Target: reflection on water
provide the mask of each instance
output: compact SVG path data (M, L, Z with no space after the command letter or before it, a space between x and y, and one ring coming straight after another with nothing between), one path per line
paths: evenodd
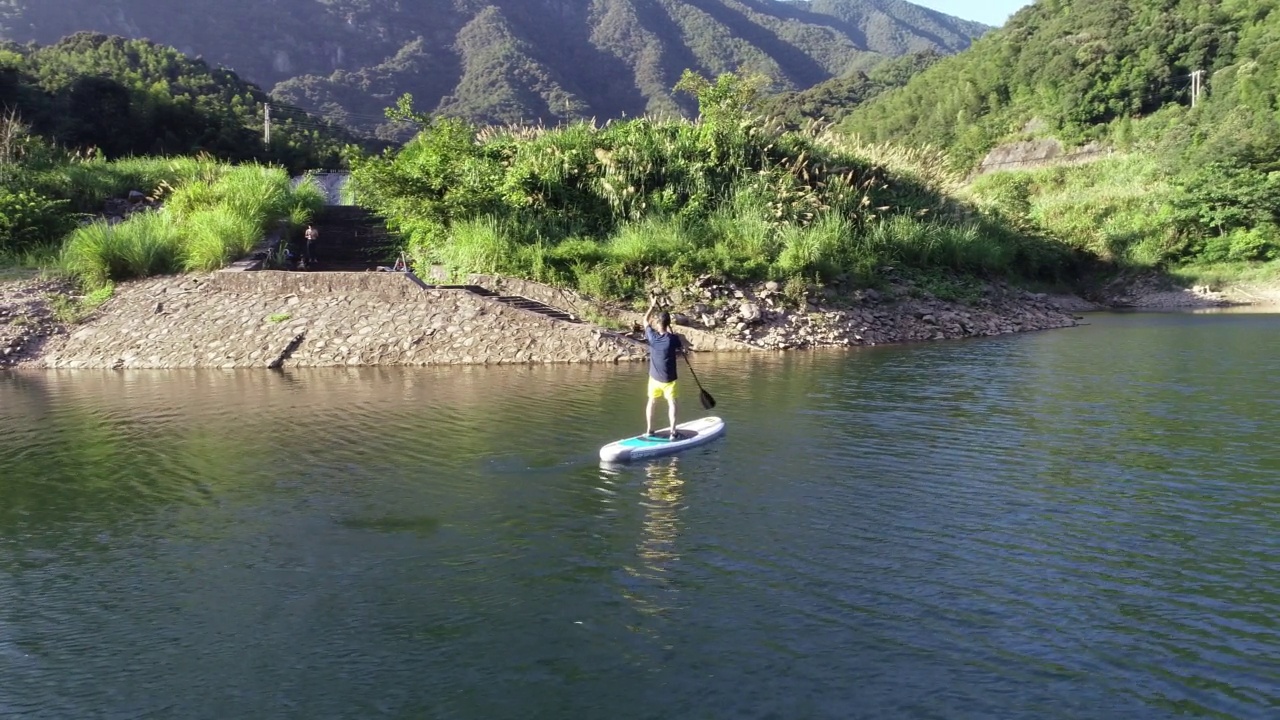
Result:
M680 557L678 544L680 529L684 482L679 475L679 457L670 457L647 462L644 466L644 481L641 489L642 529L636 551L636 561L624 566L625 571L639 582L636 587L643 588L643 592L624 591L624 595L644 614L657 615L672 609L675 595L679 591L670 578Z
M672 457L651 462L645 468L646 477L643 493L646 500L641 503L645 509L644 539L640 547L639 556L643 562L650 578L657 579L666 574L668 565L680 559L676 545L679 533L679 514L682 508L684 483L679 474L679 457Z
M723 441L648 463L600 467L598 447L635 432L643 400L644 366L318 370L289 372L68 372L0 374L0 718L80 717L375 717L1234 718L1268 718L1280 704L1279 449L1273 438L1280 421L1280 319L1263 315L1093 315L1090 326L1063 332L910 347L700 359L698 371L732 430Z

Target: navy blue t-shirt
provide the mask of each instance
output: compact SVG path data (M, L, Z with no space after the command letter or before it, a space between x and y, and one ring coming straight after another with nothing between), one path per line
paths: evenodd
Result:
M676 352L683 347L680 337L669 331L664 335L658 333L646 325L645 330L650 349L650 376L656 381L665 383L675 381L677 377L676 366Z

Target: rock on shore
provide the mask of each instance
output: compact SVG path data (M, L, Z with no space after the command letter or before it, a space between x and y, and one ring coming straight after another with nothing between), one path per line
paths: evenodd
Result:
M666 302L682 310L675 315L678 324L711 332L761 349L780 349L872 345L999 335L1008 333L1070 327L1078 325L1074 312L1101 308L1079 299L1033 293L999 283L985 285L981 297L968 304L939 300L905 283L894 283L884 290L859 290L843 295L817 293L802 299L784 296L777 282L752 285L720 284L705 278L691 286L666 295Z
M1182 287L1155 273L1123 274L1101 288L1099 294L1109 307L1160 310L1224 307L1239 304L1226 293L1206 286Z
M66 295L71 290L65 281L55 280L23 280L0 284L0 367L16 365L25 358L38 354L48 340L62 332L63 328L56 318L49 300L51 296Z

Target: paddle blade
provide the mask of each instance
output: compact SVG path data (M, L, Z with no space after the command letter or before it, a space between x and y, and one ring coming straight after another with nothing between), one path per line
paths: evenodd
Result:
M700 389L700 400L704 409L710 410L714 408L716 403L713 397L706 391Z

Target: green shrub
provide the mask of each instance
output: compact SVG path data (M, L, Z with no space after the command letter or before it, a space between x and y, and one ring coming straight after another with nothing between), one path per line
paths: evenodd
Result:
M384 217L405 238L415 263L444 262L453 273L500 272L572 284L587 293L615 297L642 291L647 283L708 273L743 279L796 276L825 279L850 273L870 282L884 263L999 273L1026 266L1042 272L1046 263L1071 256L1040 251L1054 242L1046 236L1027 242L1022 234L997 231L1011 222L993 213L966 213L955 193L962 178L937 149L911 150L851 141L814 131L788 132L781 125L752 116L742 102L752 94L752 83L727 76L710 83L687 75L681 86L696 95L704 112L697 121L637 119L597 126L583 123L557 128L474 128L459 120L427 120L422 133L400 151L359 160L353 165L352 186L362 203ZM987 181L1000 186L996 204L1031 227L1036 182L1017 179Z
M294 195L289 178L282 170L256 165L243 165L231 168L211 181L195 181L184 184L175 190L165 201L165 209L180 221L185 221L196 213L217 208L253 223L260 230L265 231L272 224L290 216L293 206ZM310 192L304 189L304 196Z
M1012 172L1006 171L987 174L976 179L969 190L979 207L997 214L1006 221L1016 225L1022 225L1028 222L1032 209L1031 199L1034 183L1032 174L1024 172Z
M182 245L178 229L171 216L163 212L147 212L134 215L129 220L112 225L100 220L78 229L72 233L64 250L63 267L80 278L93 290L113 281L176 272L182 268Z
M89 288L113 281L179 271L212 271L253 250L268 230L280 222L302 223L309 219L325 200L315 183L303 182L294 188L283 170L256 165L221 167L193 161L174 165L190 177L169 192L161 211L140 212L113 226L100 221L76 230L68 239L62 257L63 268L80 277Z
M592 268L579 266L575 278L575 284L579 290L588 295L600 298L621 298L641 296L646 283L642 277L627 272L621 267L614 265L598 265Z
M608 258L626 272L652 277L655 272L663 268L686 267L699 245L698 240L702 232L697 223L674 218L658 217L649 217L639 222L623 224L607 244Z
M728 251L745 258L775 258L780 251L779 224L771 218L774 214L770 208L771 198L767 189L755 184L741 183L734 187L729 201L716 209L710 216L708 221L709 229L716 237L717 244L723 244Z
M199 181L211 182L229 167L206 157L181 157L175 158L154 157L150 158L129 158L113 161L96 158L56 164L34 170L30 180L32 188L49 196L66 199L73 211L88 213L99 212L108 198L125 196L128 192L136 190L151 196L159 196L171 188Z
M609 250L603 243L590 239L578 237L572 237L554 246L547 254L550 259L566 267L570 267L578 265L591 266L605 262L610 256Z
M456 224L450 229L448 239L434 249L434 255L452 275L459 276L468 273L502 273L507 271L518 255L519 248L512 238L512 233L501 221L493 217L486 216Z
M777 263L782 275L815 275L832 276L853 265L854 237L856 231L844 217L828 213L810 226L789 225L784 227L781 234L782 250L778 257Z
M183 249L183 266L186 271L213 271L250 252L263 235L252 218L242 216L224 207L195 211L181 222L180 231Z
M75 220L67 210L67 201L50 198L28 190L15 192L0 186L0 252L17 253L59 241L75 224Z
M324 191L313 177L309 176L292 187L290 200L289 223L295 227L302 227L313 221L314 217L327 203L327 197Z
M1280 258L1280 230L1275 225L1267 224L1249 229L1237 228L1229 233L1210 236L1204 239L1196 256L1196 262L1212 264L1217 263L1266 261Z

